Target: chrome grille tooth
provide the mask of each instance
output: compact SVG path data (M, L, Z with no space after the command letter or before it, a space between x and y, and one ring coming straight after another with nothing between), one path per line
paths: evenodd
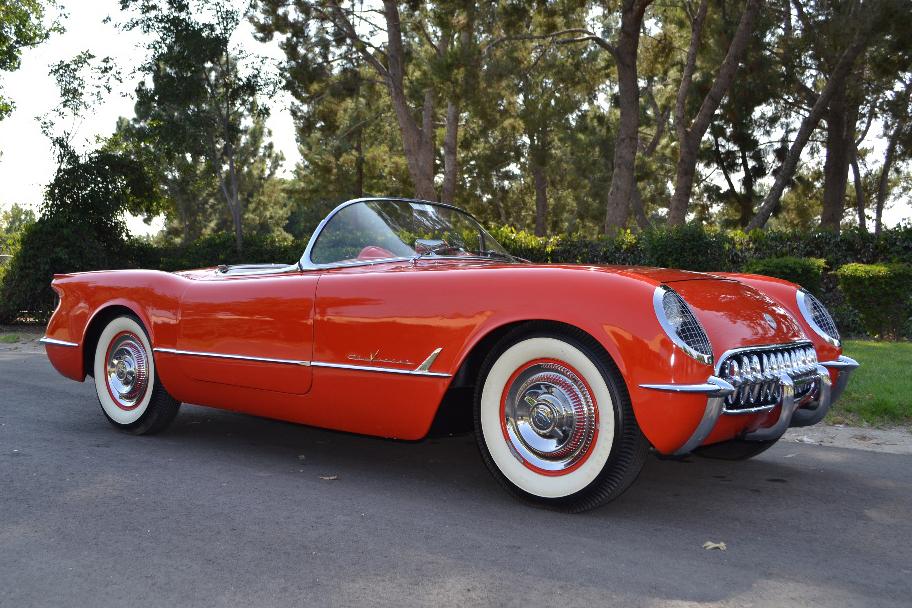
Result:
M810 344L795 345L763 346L732 350L727 353L720 359L717 369L720 377L732 383L738 390L724 401L724 409L732 413L762 411L776 406L783 393L779 375L785 372L795 383L796 395L802 398L813 393L816 389L810 372L816 371L816 354Z

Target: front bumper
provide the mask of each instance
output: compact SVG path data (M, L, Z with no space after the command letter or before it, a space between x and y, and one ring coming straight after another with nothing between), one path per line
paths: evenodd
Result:
M786 373L779 374L780 399L771 409L779 408L779 416L772 425L743 433L742 439L752 441L766 441L779 439L788 428L809 426L817 423L823 419L831 406L842 394L852 373L858 366L857 361L845 356L839 356L836 360L819 363L816 369L818 388L813 398L806 403L795 397L795 386L792 378ZM727 381L716 376L710 376L706 382L698 384L642 384L642 388L678 393L703 394L707 396L704 413L698 425L687 441L675 451L674 455L687 454L702 444L714 429L721 416L742 415L749 412L730 411L725 409L725 399L736 392L736 387ZM837 372L836 382L832 383L830 369Z

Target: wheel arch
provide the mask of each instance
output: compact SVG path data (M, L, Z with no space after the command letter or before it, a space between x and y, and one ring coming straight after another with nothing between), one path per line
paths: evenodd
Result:
M98 340L105 326L112 320L120 316L132 316L137 318L144 329L148 332L150 343L154 344L153 328L142 308L133 302L119 299L109 302L98 308L87 323L82 342L83 368L86 375L93 376L93 362Z
M540 319L535 318L505 322L478 333L475 339L469 343L451 380L442 398L428 433L433 436L451 433L468 432L473 428L472 413L472 400L475 387L485 359L490 351L505 337L515 330L527 327L529 332L544 330L550 330L569 335L576 334L591 340L593 345L600 349L605 362L619 371L623 379L623 362L618 360L620 351L607 334L600 339L584 328L574 324L550 319Z

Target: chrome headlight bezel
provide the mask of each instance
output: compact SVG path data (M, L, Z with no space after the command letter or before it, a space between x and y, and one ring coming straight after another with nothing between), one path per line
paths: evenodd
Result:
M841 340L834 320L831 314L822 302L805 289L801 288L796 291L797 306L804 319L814 332L828 343L838 348L841 347ZM816 321L813 309L815 304L826 317L833 329L835 335L831 335Z
M687 355L704 364L713 365L712 347L707 334L701 323L683 297L671 288L661 284L655 289L653 297L653 305L655 314L663 330L672 342L684 351ZM681 308L683 322L692 323L691 329L700 331L703 344L693 345L687 342L679 333L680 327L676 327L673 321L669 319L666 309L666 298L674 298Z

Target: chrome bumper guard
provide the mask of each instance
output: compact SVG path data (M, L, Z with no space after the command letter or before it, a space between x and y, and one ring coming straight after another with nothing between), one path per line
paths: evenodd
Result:
M846 386L852 371L858 367L858 363L849 357L841 356L837 360L822 362L816 366L819 385L815 398L806 404L795 398L794 382L788 374L780 373L779 380L782 388L780 401L769 408L781 405L779 417L772 426L758 429L744 434L743 439L751 441L765 441L779 439L789 427L800 427L813 425L822 420L833 403L840 397ZM679 393L704 394L708 398L702 419L690 437L673 455L687 454L700 446L713 429L721 415L742 415L747 412L726 411L724 407L725 398L736 392L736 386L716 376L710 376L704 384L641 384L640 388ZM831 382L828 369L835 369L839 372L835 386Z

